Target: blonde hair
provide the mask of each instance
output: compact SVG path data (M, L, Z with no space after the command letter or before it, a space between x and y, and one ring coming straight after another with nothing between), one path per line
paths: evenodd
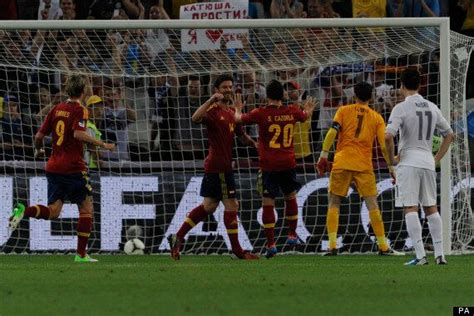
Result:
M83 76L79 75L73 75L68 78L68 79L66 83L66 87L65 89L66 93L69 97L76 98L80 97L84 92L86 86L86 82Z

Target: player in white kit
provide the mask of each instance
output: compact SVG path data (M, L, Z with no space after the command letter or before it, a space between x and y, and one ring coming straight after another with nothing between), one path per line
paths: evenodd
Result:
M417 69L406 69L401 76L401 86L400 91L406 100L393 107L386 130L385 138L387 149L394 164L398 163L396 171L397 176L396 195L396 206L404 208L407 231L412 241L417 257L404 265L423 265L428 264L422 238L422 229L418 215L418 206L421 204L425 213L433 242L436 264L447 264L443 253L442 232L442 221L437 209L436 190L436 177L435 164L439 162L446 153L454 137L453 131L437 106L424 98L418 93L420 82L420 75ZM435 130L444 138L434 158L432 152L432 144ZM394 137L400 132L398 147L398 157L394 157Z

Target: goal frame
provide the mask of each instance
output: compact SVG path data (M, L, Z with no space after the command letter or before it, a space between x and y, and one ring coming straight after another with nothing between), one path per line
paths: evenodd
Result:
M440 107L445 118L450 122L450 41L449 18L445 17L435 18L369 18L311 19L255 19L213 20L80 20L65 21L61 20L21 21L3 21L2 30L11 30L34 29L38 30L79 29L150 29L154 28L173 29L194 28L192 29L223 28L229 29L236 28L251 28L255 29L264 28L322 28L347 27L438 27L440 31ZM452 232L452 212L450 204L451 154L449 150L441 162L441 177L440 206L443 211L441 215L443 223L443 240L445 254L451 254L452 250L451 238Z

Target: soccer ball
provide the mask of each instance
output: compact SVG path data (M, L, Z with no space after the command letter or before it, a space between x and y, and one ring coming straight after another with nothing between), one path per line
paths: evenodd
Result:
M139 239L135 238L130 240L129 240L125 243L124 248L124 252L128 255L143 255L144 253L145 246L143 242Z

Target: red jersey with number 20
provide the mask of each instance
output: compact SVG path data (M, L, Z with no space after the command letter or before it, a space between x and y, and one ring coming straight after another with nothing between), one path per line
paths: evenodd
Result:
M260 169L263 171L280 171L290 169L296 167L295 157L293 143L293 135L294 127L296 122L302 122L307 119L307 115L304 111L293 105L288 106L267 106L255 109L249 113L241 115L242 123L247 124L257 123L259 127L259 139L258 144Z
M241 124L236 125L235 123L234 112L235 112L233 108L225 108L218 105L212 105L207 111L202 123L206 124L209 144L209 152L205 160L205 164L204 165L206 173L224 173L232 171L232 152L235 134L239 135L243 135L243 129Z
M88 110L76 101L67 101L58 104L51 109L39 131L46 136L52 134L52 153L46 165L46 171L51 173L66 174L79 173L88 170L83 159L84 153L84 146L83 142L74 138L74 130L85 131L88 117Z

